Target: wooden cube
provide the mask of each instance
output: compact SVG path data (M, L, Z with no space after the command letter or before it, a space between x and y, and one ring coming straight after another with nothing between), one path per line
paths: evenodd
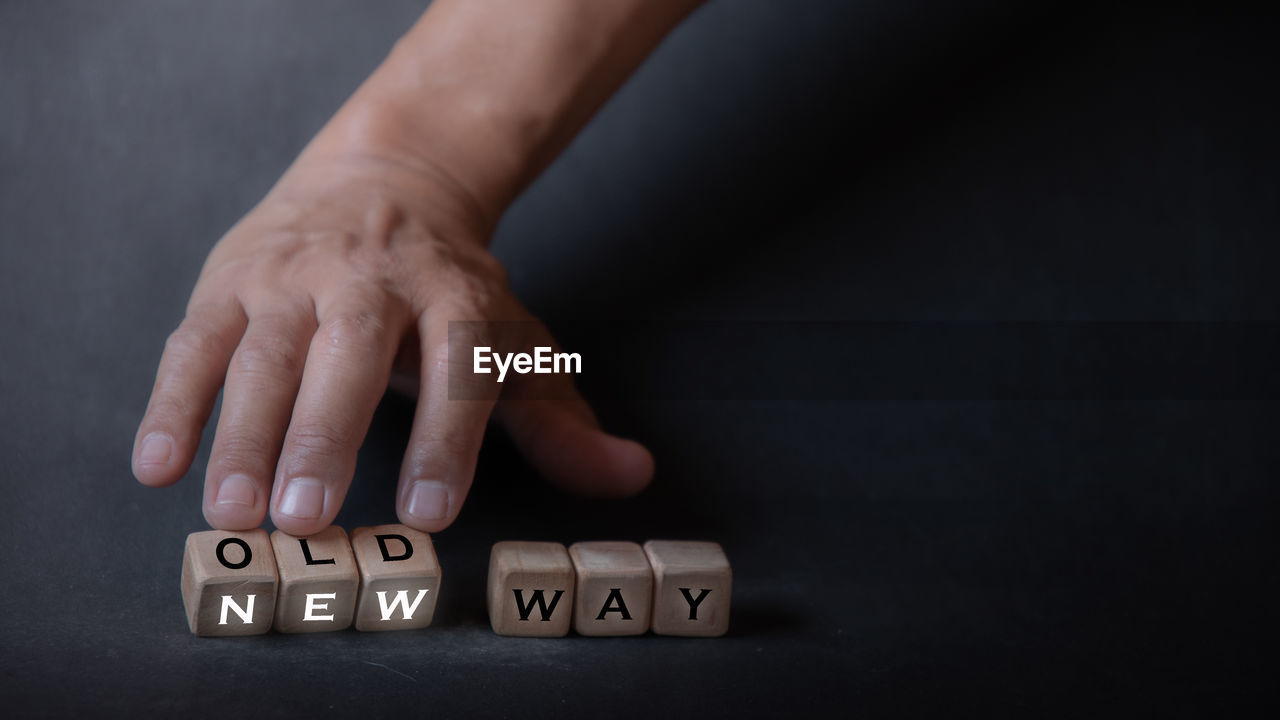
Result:
M350 539L360 575L360 583L355 612L355 627L362 631L403 630L425 628L431 623L441 580L441 570L430 536L403 525L393 524L353 529Z
M242 531L206 531L189 534L185 546L181 586L190 631L199 636L227 636L260 634L269 631L274 616L277 585L277 568L270 541L265 530Z
M574 599L575 576L571 560L564 546L558 543L508 541L495 544L491 552L487 588L487 604L492 628L498 635L542 637L559 637L568 634Z
M728 630L732 577L729 562L720 545L710 542L651 540L643 546L654 574L654 590L652 631L664 635L711 637L723 635Z
M585 636L615 636L643 634L649 630L653 583L653 574L647 557L640 545L630 542L597 541L574 543L568 550L576 575L573 623L574 631Z
M324 632L341 630L351 626L354 614L359 584L359 574L353 552L345 531L341 527L332 526L309 538L298 538L276 529L270 537L275 556L279 578L274 626L277 631L288 633Z

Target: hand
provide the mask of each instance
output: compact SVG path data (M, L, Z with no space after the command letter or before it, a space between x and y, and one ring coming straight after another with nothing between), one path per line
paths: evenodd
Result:
M166 343L152 395L135 440L132 469L140 482L154 487L173 484L188 470L221 386L225 390L205 482L203 511L211 527L232 530L259 527L269 509L275 526L294 535L312 534L332 524L352 481L358 451L396 360L418 364L420 393L409 446L400 473L396 510L402 523L427 532L442 530L458 515L471 483L483 434L491 412L503 424L527 459L549 480L570 490L606 496L626 496L642 490L653 474L652 458L642 445L601 433L589 408L565 375L509 376L497 401L449 399L447 335L450 320L529 321L494 325L493 347L532 350L535 345L554 345L549 333L513 297L500 265L486 249L484 222L470 222L467 205L447 178L384 153L311 150L294 165L270 194L214 247L194 289L184 320Z

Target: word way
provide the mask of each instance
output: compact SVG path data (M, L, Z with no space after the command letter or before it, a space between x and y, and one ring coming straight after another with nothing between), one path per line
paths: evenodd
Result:
M189 628L198 636L254 635L267 632L300 633L335 631L353 626L360 631L425 629L433 619L442 573L430 536L402 525L357 528L349 534L335 526L307 538L295 537L279 531L209 531L193 533L187 538L182 573L182 592ZM655 634L713 637L727 632L732 577L729 563L718 543L652 540L642 545L629 542L581 542L568 546L545 542L499 542L490 553L487 600L491 628L501 636L564 637L572 629L583 637Z

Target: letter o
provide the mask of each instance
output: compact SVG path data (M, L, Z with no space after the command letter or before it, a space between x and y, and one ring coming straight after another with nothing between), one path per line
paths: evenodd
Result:
M216 548L216 557L222 565L229 569L240 569L245 567L252 561L252 554L249 545L239 538L230 537L220 541ZM229 562L225 555L225 549L228 544L234 544L238 545L242 548L244 556L241 562L235 563Z

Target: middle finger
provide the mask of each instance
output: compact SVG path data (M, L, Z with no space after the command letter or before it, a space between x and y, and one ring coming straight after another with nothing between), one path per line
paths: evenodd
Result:
M353 476L357 454L378 403L385 390L393 359L403 331L407 309L380 291L348 291L317 307L320 323L310 345L301 384L277 469L272 501L272 520L279 529L294 535L308 535L326 528L337 514Z

